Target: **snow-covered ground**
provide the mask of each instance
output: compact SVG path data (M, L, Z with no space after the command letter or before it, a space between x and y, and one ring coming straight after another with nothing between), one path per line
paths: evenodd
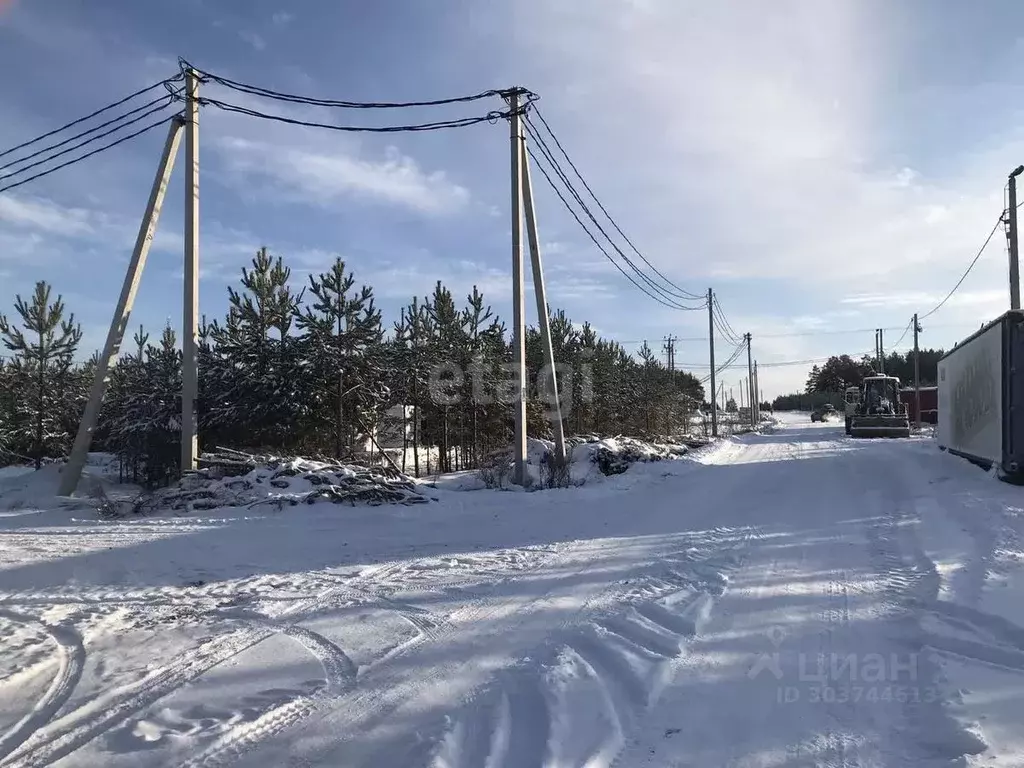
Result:
M851 441L835 423L815 424L797 413L769 434L737 437L679 460L637 464L625 473L570 489L516 493L428 488L431 504L372 507L320 504L104 522L80 518L69 508L0 517L0 766L183 766L465 768L597 766L875 766L1024 765L1024 584L1021 574L1024 492L937 450L930 439Z

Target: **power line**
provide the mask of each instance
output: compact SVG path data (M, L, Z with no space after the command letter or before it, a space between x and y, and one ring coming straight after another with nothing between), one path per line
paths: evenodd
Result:
M598 198L566 151L556 135L541 113L538 107L534 105L533 110L561 153L568 163L570 167L601 211L608 219L614 228L641 260L670 286L680 293L678 298L703 299L703 296L686 291L674 283L651 263L638 249L623 231ZM533 128L532 124L527 113L524 120Z
M124 97L93 112L50 131L6 150L0 151L0 158L55 135L69 128L73 127L101 114L122 105L143 94L160 87L183 79L180 74L173 77L161 80Z
M510 112L495 110L481 116L413 124L382 126L362 126L342 125L304 120L266 113L253 109L206 97L199 97L198 102L204 106L212 106L227 112L247 115L251 117L294 125L346 132L394 133L401 132L420 132L467 127L485 122L493 123L510 116Z
M10 161L0 166L0 171L2 171L64 146L71 142L84 137L101 129L120 122L125 118L142 111L159 103L168 101L169 96L162 96L148 102L143 105L86 130L78 133L59 142L51 144L28 155Z
M551 152L544 139L536 134L528 125L527 132L536 139L541 154L578 205L625 263L632 269L635 274L661 295L659 302L671 308L690 311L704 309L706 302L696 308L679 304L680 298L672 294L656 283L633 262L615 243L598 221L571 182ZM544 169L536 154L528 147L528 153L538 164L550 184L568 208L568 203L558 190L550 176ZM617 263L603 247L599 246L608 259L618 267ZM593 234L587 229L588 236L597 243ZM581 219L573 212L576 219L583 226ZM644 292L653 297L648 290L641 288ZM623 274L627 273L619 267ZM631 279L634 284L640 286Z
M403 102L359 102L311 97L288 93L236 81L198 68L183 59L179 59L179 65L182 70L182 77L186 69L192 69L199 77L201 82L213 82L238 92L284 102L339 109L389 109L430 107L472 102L488 98L509 95L513 89L491 89L468 95L430 100ZM537 95L525 89L516 89L528 103L538 99Z
M48 175L64 168L75 164L104 151L108 150L169 122L175 119L183 119L179 113L162 119L147 126L78 157L67 161L56 166L14 183L0 188L1 193L28 183L34 180Z
M898 347L903 340L906 336L913 324L914 320L912 317L899 338L892 346L894 348Z
M565 207L592 241L605 257L609 261L636 287L646 295L661 304L673 309L689 309L669 303L658 296L648 291L644 286L639 283L628 273L615 260L587 227L551 178L547 170L529 147L528 153L534 160L542 175Z
M922 320L933 314L940 309L959 288L974 267L989 244L997 229L1003 221L1003 216L1001 213L995 224L985 240L983 244L966 270L948 294L933 308L928 312L920 315L918 320Z
M723 336L732 343L740 343L742 337L733 328L729 322L723 311L716 295L712 294L713 306L712 317L715 325Z
M618 245L599 222L554 155L544 138L538 134L527 116L524 121L527 133L534 138L542 154L555 171L562 183L597 229L623 261L628 265L633 272L653 289L677 308L685 310L700 310L706 307L706 297L702 295L691 299L666 288L654 280L634 262ZM701 304L694 307L682 306L681 301L700 300Z
M94 136L13 171L0 177L0 183L32 169L50 162L55 159L75 151L119 131L128 126L139 122L163 110L175 100L172 94L157 100L163 103L129 120L122 121L116 126Z

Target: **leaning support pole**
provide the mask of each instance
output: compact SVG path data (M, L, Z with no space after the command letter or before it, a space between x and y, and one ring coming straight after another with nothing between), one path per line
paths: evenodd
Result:
M198 135L199 103L198 98L199 78L194 70L189 69L186 75L186 131L185 230L182 354L181 472L186 472L195 469L198 450L196 404L198 393L198 366L197 362L198 326L199 224L199 176Z
M550 324L543 271L528 155L525 142L525 135L521 135L520 148L520 159L522 178L523 201L527 233L531 259L534 289L538 314L538 318L546 364L550 370L550 384L552 389L551 418L554 435L555 458L559 467L564 467L566 459L565 435L556 368L550 330Z
M526 354L525 345L524 273L522 239L522 133L520 109L520 91L514 88L509 95L510 111L511 213L513 292L513 358L515 370L517 391L514 400L514 440L514 468L513 483L523 485L527 483L526 462Z
M109 373L118 356L148 254L158 222L166 190L180 142L183 120L176 118L171 122L156 174L125 277L117 306L113 315L103 351L98 360L94 379L68 462L62 471L58 493L64 497L74 493L84 467L109 377Z

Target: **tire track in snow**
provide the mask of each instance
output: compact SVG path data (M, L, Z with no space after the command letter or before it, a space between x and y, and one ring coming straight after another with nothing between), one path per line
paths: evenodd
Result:
M322 702L341 695L355 686L357 671L356 666L339 647L319 634L294 624L278 625L255 618L252 622L291 637L301 643L319 662L325 674L325 685L323 690L313 695L299 695L270 709L251 722L235 726L198 755L180 764L179 768L212 768L233 763L254 744L271 735L279 732L313 713Z
M674 591L655 599L636 602L618 611L587 620L584 624L564 630L518 665L502 671L490 688L472 698L439 742L432 759L431 768L541 768L548 765L611 765L642 717L657 700L688 640L698 633L710 614L714 598L707 592L692 590L690 578L682 578Z
M919 521L910 510L913 506L900 484L885 500L879 491L869 491L864 497L870 514L877 522L867 530L873 562L883 578L883 592L889 599L889 615L884 617L898 634L901 648L907 651L917 667L916 684L924 687L924 693L899 704L891 719L895 723L897 715L906 723L906 727L894 727L888 737L897 743L888 748L894 754L913 752L919 762L934 761L940 758L952 761L983 752L988 746L974 734L967 731L948 715L945 693L941 685L944 678L930 649L929 635L922 626L923 614L937 604L941 580L934 563L922 549L915 528Z
M67 627L49 624L40 620L7 611L0 611L0 616L19 623L33 623L42 626L58 648L59 660L58 672L42 698L37 701L33 708L0 737L0 763L39 729L47 724L71 695L81 676L85 660L85 651L80 638L74 630Z
M133 715L220 664L263 641L280 630L272 621L265 625L244 627L219 636L139 680L97 697L62 717L26 740L0 763L21 768L47 765L69 754ZM326 594L313 599L301 602L283 612L282 616L308 609L330 595Z
M1024 674L1024 629L999 616L945 601L937 601L918 605L920 611L953 630L952 634L925 630L922 643L938 652L951 654L967 660L979 662Z
M327 673L329 663L344 668L343 683L328 687L321 695L299 696L264 713L254 721L234 727L201 753L183 764L180 768L215 768L235 762L262 742L284 731L315 712L356 685L359 671L343 651L334 644L317 634L293 624L278 630L296 636L320 661ZM404 561L392 561L365 570L354 578L331 576L333 599L320 601L316 608L320 610L334 606L340 598L355 595L366 604L397 613L417 630L417 636L397 646L365 668L363 674L391 660L423 642L435 640L455 629L450 621L427 610L392 598L382 593L393 576L410 565ZM328 646L326 657L323 652Z

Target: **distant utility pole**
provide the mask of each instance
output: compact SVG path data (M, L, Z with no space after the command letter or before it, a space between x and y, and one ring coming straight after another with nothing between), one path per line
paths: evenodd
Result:
M879 355L880 363L880 368L879 372L883 375L885 374L885 361L884 338L884 329L880 328L878 331Z
M755 359L754 364L753 386L752 391L756 424L760 424L760 407L761 403L759 395L760 390L757 361Z
M1020 289L1019 272L1016 185L1016 179L1024 170L1024 164L1014 169L1009 176L1008 185L1007 235L1009 250L1009 274L1010 284L1011 310L1020 309Z
M671 374L675 369L675 342L677 337L673 337L672 335L665 336L665 344L663 348L667 355L668 369Z
M718 425L717 402L718 391L716 387L715 355L714 338L713 292L709 287L707 303L708 303L709 341L710 381L712 419L712 437L718 437Z
M753 337L749 332L745 334L748 357L748 376L747 380L748 392L748 401L750 405L750 423L752 429L756 428L756 424L754 420L753 393L753 367L751 343Z
M919 324L917 312L913 316L914 332L914 367L915 389L915 418L917 430L921 430L920 375L919 352L919 334L922 329Z
M876 328L874 338L875 355L875 359L876 365L875 364L876 371L880 371L880 360L879 333L879 329Z

